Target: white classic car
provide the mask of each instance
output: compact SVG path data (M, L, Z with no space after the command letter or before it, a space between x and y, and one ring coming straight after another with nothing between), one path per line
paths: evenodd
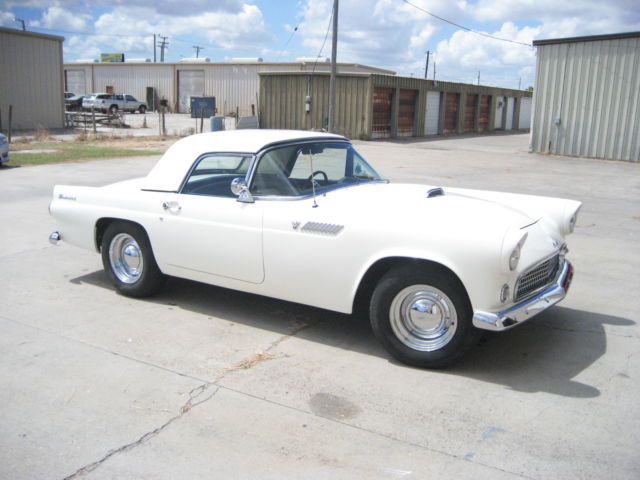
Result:
M392 183L382 179L343 136L308 131L238 130L199 134L182 139L171 146L147 176L100 187L56 185L50 209L60 228L49 236L52 243L63 241L100 252L106 274L119 292L136 298L151 295L160 289L166 276L175 276L345 313L364 311L369 315L373 330L386 349L404 363L427 367L444 367L458 358L473 344L481 330L501 331L519 324L564 299L572 277L573 268L566 258L565 236L574 230L580 201L503 193Z

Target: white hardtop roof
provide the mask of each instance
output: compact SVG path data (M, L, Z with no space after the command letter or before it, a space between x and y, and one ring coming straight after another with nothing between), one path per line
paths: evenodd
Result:
M143 183L143 188L148 190L177 191L187 172L199 156L206 153L241 153L254 154L269 146L277 144L311 139L326 140L346 140L344 136L322 132L287 130L253 129L241 129L206 133L188 136L178 141L169 148L150 172Z

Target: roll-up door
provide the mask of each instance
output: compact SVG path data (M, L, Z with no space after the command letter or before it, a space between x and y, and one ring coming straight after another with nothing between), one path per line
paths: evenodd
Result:
M424 135L435 135L439 133L438 128L440 112L440 102L441 92L428 91L426 101L425 126Z
M392 121L391 117L392 109L393 89L390 88L374 87L373 104L372 138L389 138L391 135L391 127Z
M475 119L478 100L478 95L474 94L468 94L466 98L464 125L463 132L471 132L475 131Z
M411 136L415 135L414 127L417 95L417 90L407 90L403 89L400 90L399 101L398 124L397 133L398 136Z
M479 109L478 120L478 131L483 132L489 131L489 117L491 101L491 96L485 95L480 95Z
M506 119L505 130L509 130L513 129L514 111L515 105L515 101L514 97L507 97L506 108Z
M190 96L197 96L199 97L204 96L204 70L180 70L178 73L178 113L190 113Z
M66 86L65 91L74 93L77 95L83 95L87 93L92 93L86 91L86 79L84 70L65 70L65 84Z
M456 127L458 110L459 98L459 93L446 93L445 98L445 113L444 126L443 133L456 133Z

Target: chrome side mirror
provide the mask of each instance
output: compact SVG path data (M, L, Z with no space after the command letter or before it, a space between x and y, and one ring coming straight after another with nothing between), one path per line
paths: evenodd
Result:
M238 177L233 179L230 186L232 193L238 197L237 201L245 203L253 203L254 199L250 192L246 183L243 178Z

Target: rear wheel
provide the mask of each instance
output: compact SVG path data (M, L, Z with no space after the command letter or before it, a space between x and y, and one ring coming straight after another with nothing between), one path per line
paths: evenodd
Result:
M370 307L370 317L373 331L389 353L404 363L420 367L441 368L449 365L462 356L479 337L480 332L472 326L472 313L470 303L465 292L453 276L441 271L431 271L412 266L394 268L382 277L372 295Z
M125 295L135 297L143 297L153 295L164 285L165 277L159 269L155 260L148 237L143 228L136 224L121 221L117 221L110 224L105 230L101 245L101 250L103 265L107 275L118 291Z
M118 111L118 107L117 105L113 105L109 108L109 112L112 114L116 114Z

